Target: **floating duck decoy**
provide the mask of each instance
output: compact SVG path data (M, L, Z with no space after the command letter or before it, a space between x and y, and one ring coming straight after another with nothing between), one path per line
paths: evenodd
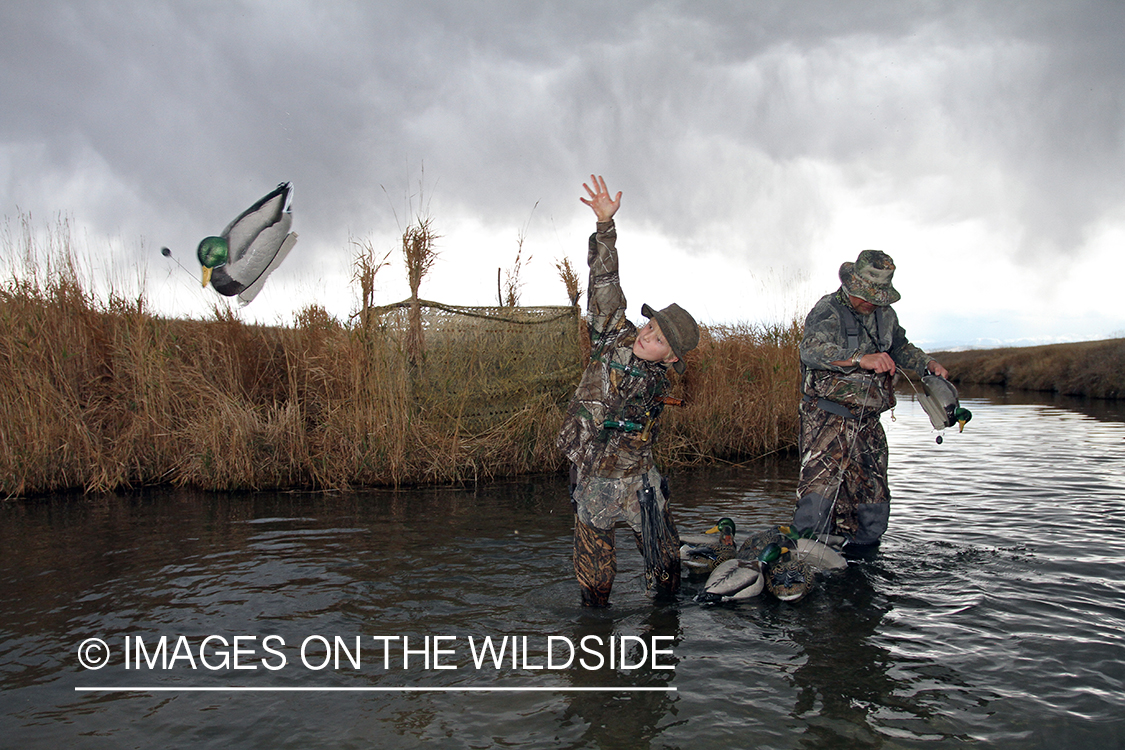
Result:
M736 527L732 519L724 517L713 527L704 533L720 535L716 544L683 544L680 549L681 562L690 572L699 573L708 573L714 570L716 566L735 557L736 553L734 538Z
M681 560L685 568L694 573L710 572L706 582L696 597L697 601L709 603L736 601L751 598L766 590L782 601L793 603L802 599L814 586L816 573L846 568L848 563L826 536L818 536L811 530L799 531L788 525L772 526L752 534L736 550L734 545L735 523L731 518L723 518L705 534L720 534L718 542L714 544L686 535L681 539L696 539L681 546Z
M795 544L797 557L809 565L815 570L823 571L847 568L847 561L840 553L829 545L815 539L802 537L797 539Z
M832 546L829 535L817 536L813 530L809 529L798 531L790 526L777 526L777 532L787 540L785 544L795 553L798 559L812 566L816 572L846 568L847 562L837 547ZM842 537L835 537L840 542L844 541Z
M815 572L812 566L797 556L788 548L783 548L783 553L779 559L765 567L763 574L765 578L765 587L769 592L780 600L789 603L794 603L805 597L813 587L815 580Z
M787 534L781 532L781 527L774 526L752 534L742 543L736 554L736 558L744 560L756 560L761 552L771 544L784 545L789 541Z
M697 601L708 603L718 603L745 600L758 595L764 590L766 577L764 571L770 563L778 560L786 549L775 542L771 542L762 549L754 560L735 558L726 561L717 566L708 578L701 592L695 597Z
M679 536L681 541L688 546L707 546L716 547L719 543L720 538L718 535L722 526L730 526L732 534L735 532L735 523L732 518L725 517L720 519L715 525L700 534L680 534Z
M822 540L827 537L818 538L811 530L797 531L790 526L774 526L750 535L743 543L735 556L743 560L753 560L770 544L776 544L788 547L791 551L795 551L798 558L812 565L815 570L823 571L847 567L846 561L836 548Z
M237 296L243 306L253 300L264 284L266 279L283 261L296 242L298 234L289 232L292 221L291 199L293 190L290 182L284 182L237 217L219 235L204 238L198 246L197 257L203 269L202 282L205 287L209 282L216 292L225 296Z

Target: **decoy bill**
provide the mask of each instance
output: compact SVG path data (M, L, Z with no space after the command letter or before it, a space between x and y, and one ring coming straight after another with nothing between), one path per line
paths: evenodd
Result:
M202 278L203 286L211 285L220 295L237 296L243 306L253 300L264 284L266 279L281 263L296 243L297 233L288 232L292 222L292 183L284 182L238 216L217 236L205 237L198 246L197 257L203 269Z

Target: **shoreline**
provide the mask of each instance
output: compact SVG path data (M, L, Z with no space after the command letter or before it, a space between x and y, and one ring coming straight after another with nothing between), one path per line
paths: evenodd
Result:
M1125 337L1095 341L1019 347L929 353L931 357L942 363L950 371L950 380L957 384L966 383L1001 386L1014 389L1102 399L1117 399L1125 397Z

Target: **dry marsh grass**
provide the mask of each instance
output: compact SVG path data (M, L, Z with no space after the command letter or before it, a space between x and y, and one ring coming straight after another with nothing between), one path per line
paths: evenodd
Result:
M798 347L802 332L801 323L794 321L786 325L743 325L702 327L699 346L687 356L688 367L683 377L676 380L673 395L684 399L684 405L665 408L664 444L658 451L666 465L688 465L757 457L795 447L798 424Z
M1011 348L940 353L933 356L949 369L954 382L999 385L1014 389L1053 392L1066 395L1113 399L1125 397L1125 337L1107 340Z
M209 320L166 319L149 313L143 298L98 300L80 282L64 238L48 249L50 263L24 265L0 285L0 498L76 489L97 492L160 484L188 485L210 490L303 489L337 490L361 486L473 482L506 475L562 470L563 460L553 441L584 362L583 327L577 308L503 308L507 320L439 311L422 319L426 348L417 353L412 306L365 310L344 325L316 306L300 311L291 327L257 327L218 305ZM684 378L673 378L675 394L686 404L666 408L660 458L668 466L683 466L761 456L793 445L796 432L796 351L800 325L784 327L739 326L705 329ZM381 261L367 251L356 278L363 300ZM8 245L9 255L29 249Z

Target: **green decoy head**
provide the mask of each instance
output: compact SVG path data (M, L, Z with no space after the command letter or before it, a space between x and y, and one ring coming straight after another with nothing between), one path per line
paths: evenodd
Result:
M211 236L203 238L197 249L197 258L203 269L202 283L205 288L210 281L212 269L228 262L229 258L229 247L228 242L224 237Z
M782 601L792 603L801 600L811 589L813 582L813 569L806 563L798 560L784 559L776 564L770 565L765 573L766 579L765 584L770 593Z
M720 543L734 545L734 536L736 528L734 521L730 518L724 517L719 520L715 527L709 530L705 533L716 533L720 535Z
M954 419L959 425L959 432L962 432L966 423L971 420L972 414L969 410L958 406L954 411L953 415Z
M759 562L769 564L777 561L788 549L775 542L771 542L761 551L757 557Z
M735 523L731 518L725 517L719 520L715 526L707 530L705 533L710 534L717 534L726 533L732 535L734 534L736 529Z

